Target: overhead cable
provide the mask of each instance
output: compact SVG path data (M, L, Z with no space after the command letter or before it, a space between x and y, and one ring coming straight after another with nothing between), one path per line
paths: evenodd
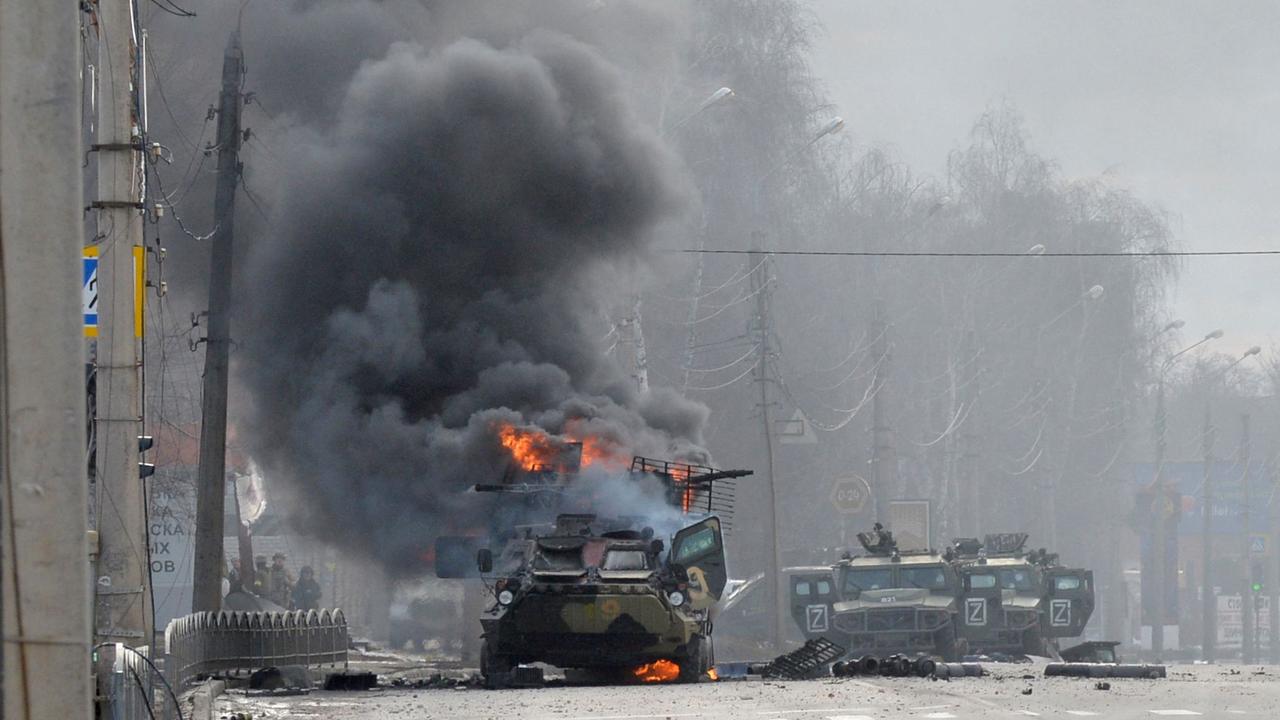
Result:
M1098 258L1107 257L1130 258L1197 257L1266 256L1280 256L1280 250L1154 251L1047 252L1029 255L1025 252L979 251L970 252L960 251L895 251L787 250L703 249L680 249L669 251L684 254L703 254L736 255L762 254L780 256L849 257L885 257L974 258Z

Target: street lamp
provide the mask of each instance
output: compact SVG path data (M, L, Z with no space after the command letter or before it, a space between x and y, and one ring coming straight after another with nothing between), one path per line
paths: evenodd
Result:
M969 382L971 388L968 403L971 408L977 405L979 394L977 384L984 373L983 362L977 348L981 345L979 321L975 309L977 295L982 288L991 286L1019 262L1020 258L1013 258L984 278L981 273L975 273L964 297L965 308L962 312L969 329L968 334L973 344L969 351L973 353L972 360L979 363ZM983 524L982 481L972 461L961 464L962 477L956 478L958 485L955 490L956 497L960 498L960 511L959 526L971 528L975 534ZM1025 249L1024 256L1038 256L1046 253L1046 246L1040 242ZM934 207L938 209L949 207L952 203L950 196L944 196ZM972 457L977 455L976 446L969 449L965 454ZM974 443L975 433L968 433L967 437Z
M780 589L782 560L777 518L777 489L775 479L775 455L769 390L772 383L768 368L771 353L770 342L769 298L766 290L769 275L767 257L753 252L749 257L748 267L759 273L759 282L756 291L757 319L759 330L757 382L759 386L761 415L764 433L767 471L766 513L769 520L771 551L767 556L766 576L769 590L769 605L773 612L772 644L780 653L788 616L787 607ZM763 217L762 205L763 189L771 177L807 149L823 138L839 132L844 126L844 120L837 116L825 123L813 137L762 175L755 185L753 198L756 218L759 223Z
M1075 302L1039 328L1034 351L1038 354L1043 344L1043 335L1046 330L1077 308L1083 306L1079 336L1076 348L1075 368L1071 375L1071 385L1070 399L1066 414L1067 420L1066 431L1063 435L1063 449L1064 455L1068 452L1072 434L1071 422L1074 415L1074 406L1079 379L1081 358L1089 319L1087 303L1099 301L1105 295L1105 288L1099 284L1094 284L1081 293ZM1041 519L1044 536L1052 546L1057 544L1056 509L1056 497L1058 486L1062 484L1067 465L1062 463L1056 478L1049 478L1040 485Z
M814 138L809 141L808 145L811 145L823 137L840 132L844 126L844 122L843 118L839 116L835 116L828 121Z
M1211 417L1211 396L1214 381L1224 377L1233 368L1248 358L1260 354L1261 346L1253 346L1238 358L1206 379L1206 392L1204 412L1204 425L1202 434L1203 486L1201 511L1202 515L1201 597L1202 609L1202 659L1209 664L1215 660L1216 650L1216 600L1209 572L1212 562L1213 492L1212 459L1215 436Z
M644 394L649 390L646 353L642 328L641 310L642 300L640 293L633 290L629 297L627 313L621 320L612 322L613 332L620 334L614 344L619 350L619 354L623 356L623 364L632 383L639 393ZM674 125L659 131L659 137L665 137L681 128L703 112L735 96L733 90L727 87L721 87L702 101L695 110ZM702 255L699 253L698 262L702 263ZM704 237L700 235L699 242L704 242ZM686 369L686 386L688 374Z
M1163 362L1158 372L1156 406L1154 421L1155 443L1155 463L1151 512L1153 523L1151 582L1149 587L1153 594L1152 609L1152 651L1158 661L1164 650L1165 597L1166 513L1172 514L1164 505L1166 487L1163 476L1167 422L1165 403L1165 377L1167 372L1179 358L1210 341L1223 337L1223 330L1215 329L1193 344L1173 354Z
M1087 302L1100 300L1105 295L1105 288L1099 284L1095 284L1083 292L1076 301L1066 308L1053 318L1047 322L1041 325L1037 332L1036 344L1037 352L1041 342L1044 332L1068 314Z
M682 119L671 126L660 131L659 135L663 137L681 128L693 119L708 109L729 99L735 97L734 91L728 87L721 87L701 102L696 109Z
M764 186L773 175L784 168L803 152L823 138L840 132L844 127L845 123L842 117L836 116L826 122L813 137L790 153L761 176L756 186L755 201L757 212L759 212L761 198Z

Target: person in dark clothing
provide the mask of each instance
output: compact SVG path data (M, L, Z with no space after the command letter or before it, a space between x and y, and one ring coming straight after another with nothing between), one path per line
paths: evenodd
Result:
M312 566L303 566L300 571L300 575L292 590L292 599L293 609L300 610L309 610L318 609L321 599L321 589L314 576L314 572Z

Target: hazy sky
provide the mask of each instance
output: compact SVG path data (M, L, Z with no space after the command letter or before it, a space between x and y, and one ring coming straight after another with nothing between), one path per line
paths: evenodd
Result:
M1280 248L1280 126L1280 2L1097 1L1085 2L870 0L812 0L813 11L826 28L815 49L813 66L859 144L889 147L918 172L941 176L948 150L966 144L969 127L987 105L1006 99L1023 113L1033 150L1057 161L1065 177L1105 176L1170 213L1177 241L1187 250ZM1183 335L1188 342L1218 326L1227 332L1217 349L1236 353L1253 344L1280 345L1280 257L1187 258L1173 298L1173 316L1187 320Z

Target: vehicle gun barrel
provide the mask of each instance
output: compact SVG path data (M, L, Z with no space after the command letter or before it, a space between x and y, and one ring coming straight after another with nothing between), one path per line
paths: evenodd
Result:
M755 471L749 470L723 470L702 474L690 477L688 483L704 483L724 479L735 479L753 475Z

